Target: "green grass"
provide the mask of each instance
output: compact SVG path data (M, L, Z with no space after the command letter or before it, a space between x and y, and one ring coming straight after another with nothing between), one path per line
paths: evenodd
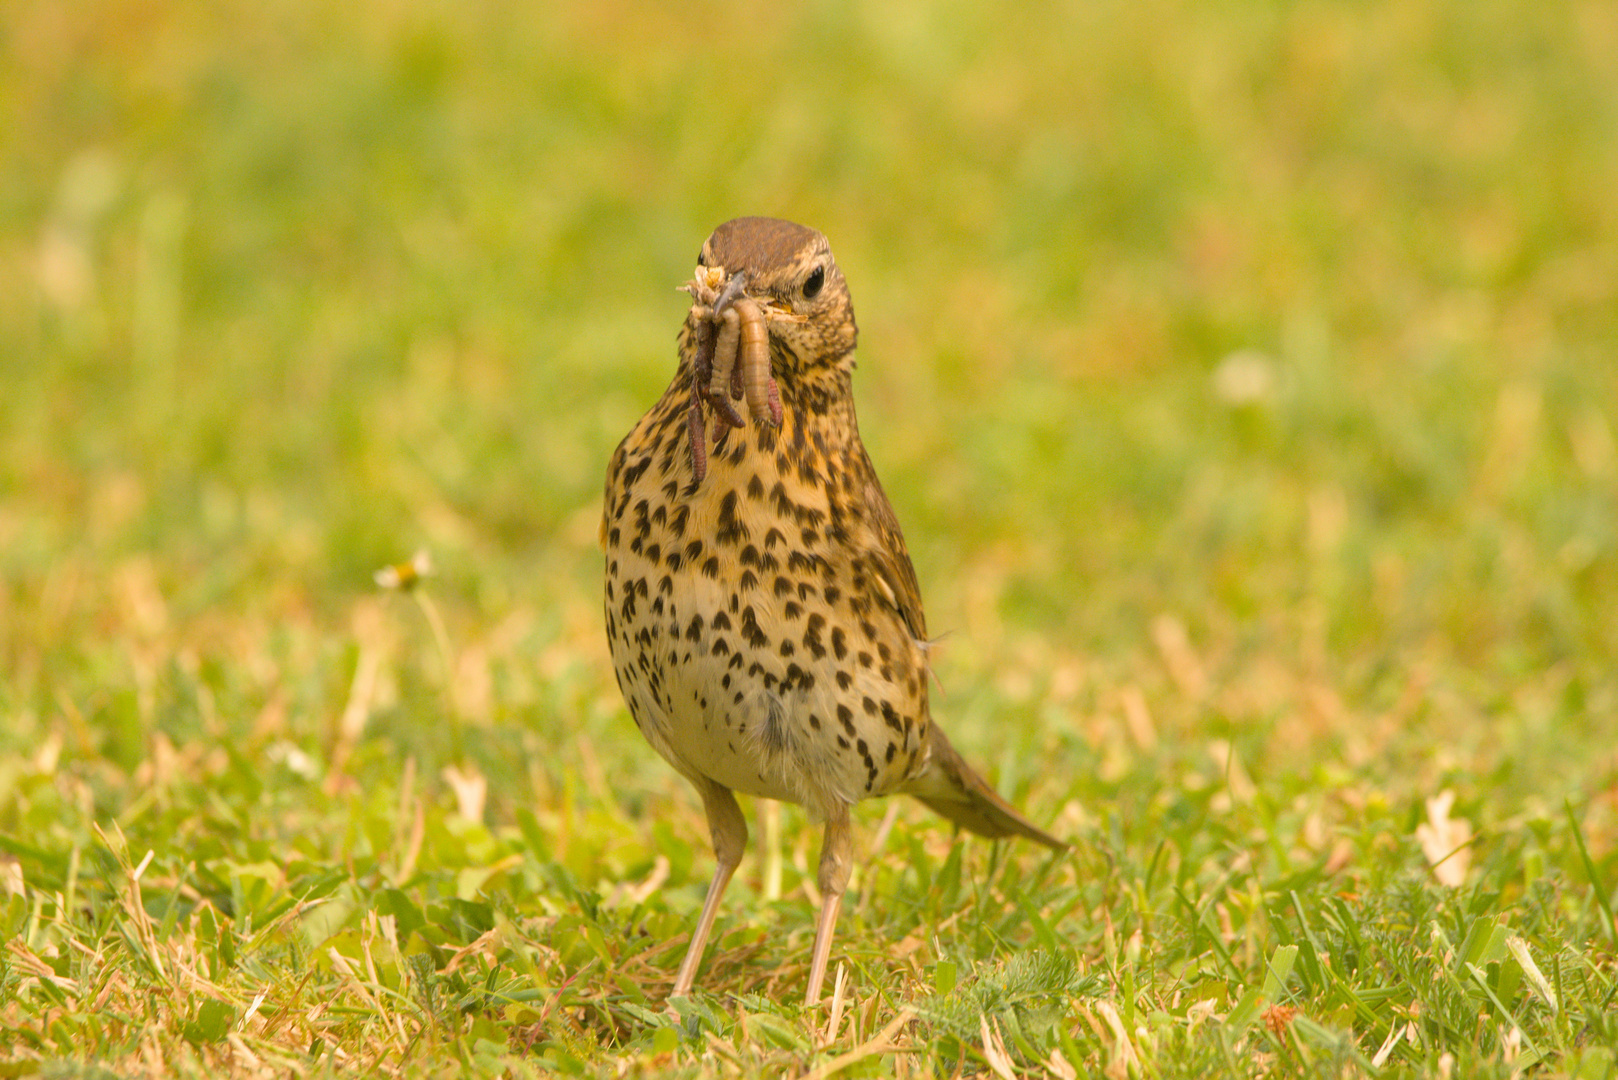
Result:
M991 13L972 5L513 5L10 1L0 23L0 1076L904 1075L1613 1077L1618 1074L1618 275L1618 19L1611 4L1104 1ZM936 711L960 749L1074 852L959 840L917 805L862 808L858 868L833 953L845 976L841 1005L803 1012L817 830L789 806L773 847L755 833L692 1000L671 1016L662 1005L713 864L699 805L624 714L599 626L599 487L609 451L668 379L684 280L711 226L738 213L780 213L825 230L849 278L864 331L857 387L867 442L906 527L940 647ZM371 574L426 548L439 571L414 598L378 589Z

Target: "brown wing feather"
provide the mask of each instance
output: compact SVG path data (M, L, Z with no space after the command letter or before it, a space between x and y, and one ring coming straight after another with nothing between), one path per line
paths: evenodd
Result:
M977 834L992 838L1020 836L1059 851L1069 846L1035 825L1004 799L959 755L936 722L928 725L928 768L903 788L940 815ZM896 515L867 459L866 464L865 504L870 510L877 545L867 553L894 605L913 638L920 643L927 640L924 614L918 581Z
M1070 846L1036 826L997 793L954 749L937 723L929 725L929 767L902 789L942 816L975 833L992 838L1020 836L1059 851Z
M865 463L866 479L864 494L865 504L871 512L875 529L875 545L867 554L891 597L893 603L913 639L919 642L927 642L925 618L918 580L896 515L867 458Z

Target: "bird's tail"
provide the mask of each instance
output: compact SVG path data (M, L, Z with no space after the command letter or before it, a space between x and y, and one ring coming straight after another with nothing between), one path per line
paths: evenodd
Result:
M997 793L956 751L936 722L929 725L930 761L925 772L908 783L902 790L918 799L938 814L975 833L992 838L1020 836L1059 851L1069 846L1037 827Z

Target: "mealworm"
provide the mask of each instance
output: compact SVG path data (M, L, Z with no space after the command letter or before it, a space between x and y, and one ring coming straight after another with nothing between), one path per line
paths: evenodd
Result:
M744 297L735 301L725 315L733 310L738 316L740 336L737 364L742 374L742 386L753 420L779 427L782 417L778 387L771 374L768 335L762 310L752 299Z
M708 390L710 397L721 398L728 391L738 358L741 320L739 306L733 305L728 307L718 316L717 329L715 336L714 355Z
M703 406L707 405L713 412L715 450L722 449L730 430L746 423L731 402L745 399L754 422L779 426L783 420L778 385L771 373L768 333L764 312L745 292L747 272L737 271L716 291L723 272L720 268L699 267L692 281L680 287L695 300L691 312L694 333L691 399L687 419L693 478L691 491L705 478L708 455L707 436Z

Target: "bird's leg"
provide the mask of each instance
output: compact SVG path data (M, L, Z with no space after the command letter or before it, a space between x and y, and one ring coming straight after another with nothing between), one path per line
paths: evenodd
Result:
M718 911L720 900L740 861L746 845L748 832L744 817L730 790L707 778L696 784L704 802L716 859L716 867L699 920L678 973L670 997L688 996L705 950L707 940Z
M822 899L805 1002L806 1006L814 1006L818 1001L828 964L833 933L852 868L852 834L848 807L839 808L826 822L819 866L818 884Z

